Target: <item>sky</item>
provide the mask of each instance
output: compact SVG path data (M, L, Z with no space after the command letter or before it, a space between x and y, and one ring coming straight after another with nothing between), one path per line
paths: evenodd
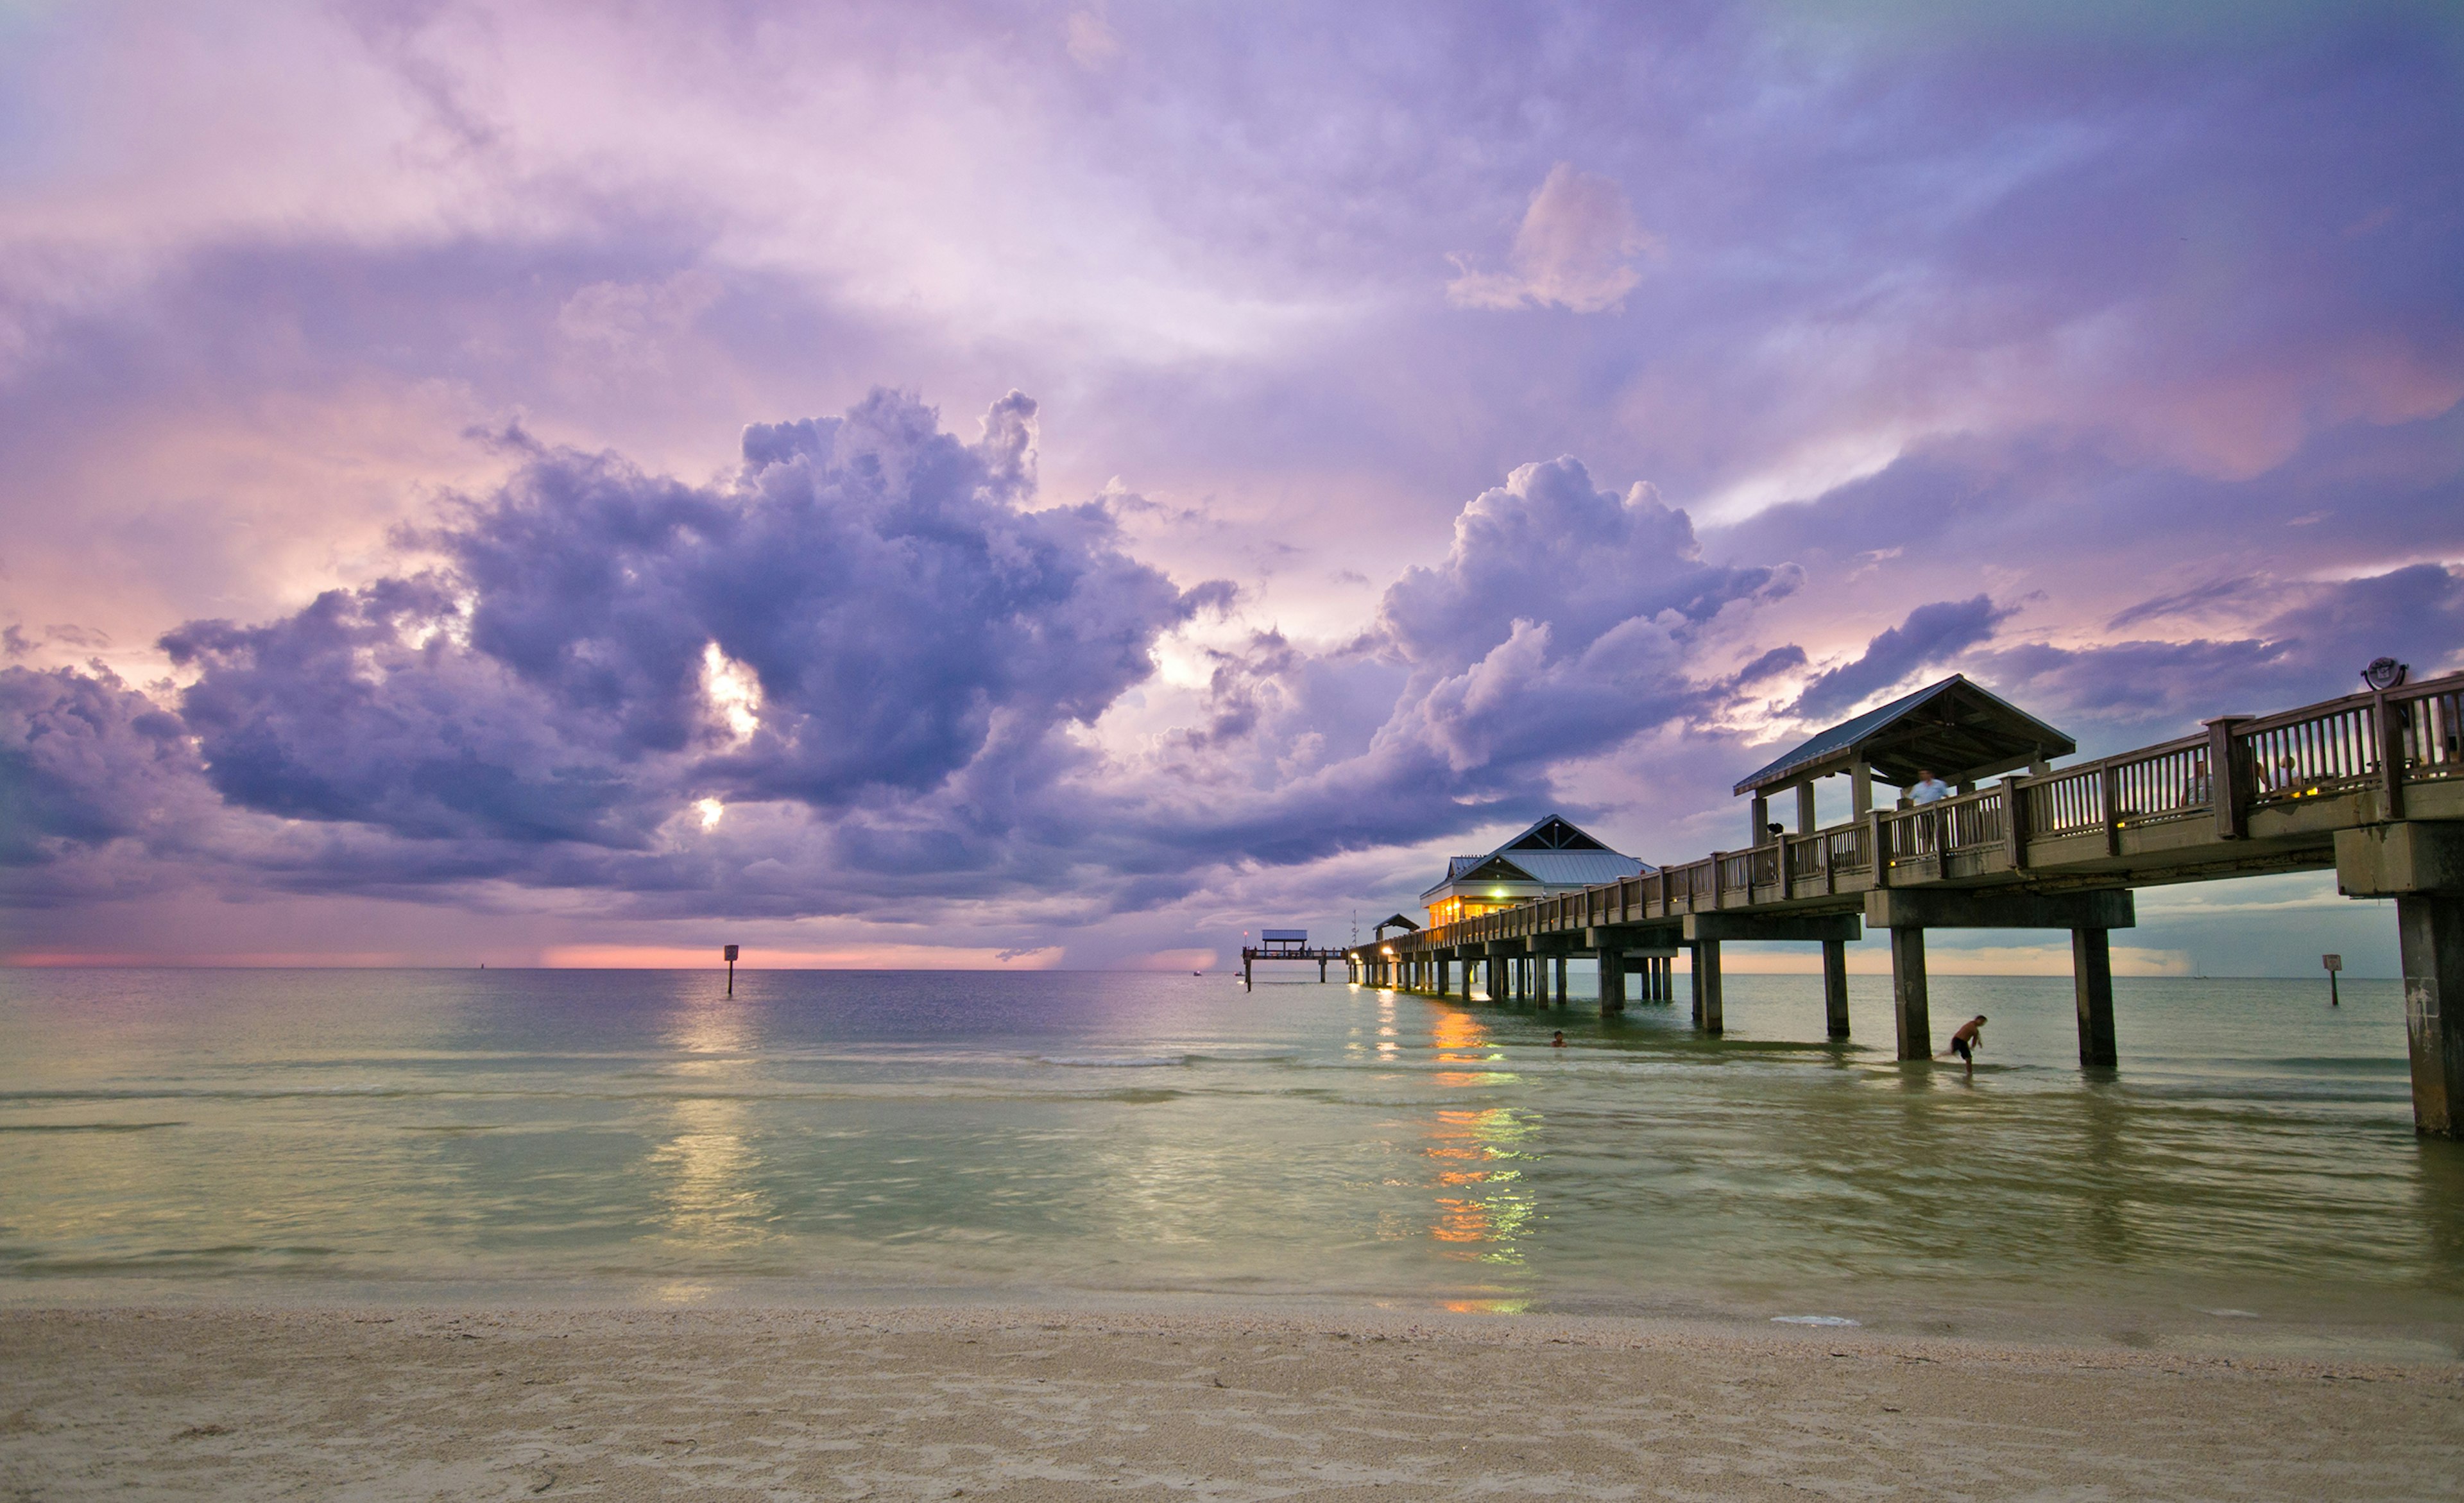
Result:
M1210 967L1266 924L1346 938L1548 811L1657 864L1744 843L1734 779L1815 729L1955 671L2066 730L2089 757L2348 692L2382 652L2431 674L2464 663L2464 14L2444 4L158 4L0 0L0 951L15 963L701 964L727 940L769 965ZM2315 873L2144 893L2120 970L2314 975L2321 951L2392 975L2393 917ZM1937 970L2060 970L2060 935L1942 935Z

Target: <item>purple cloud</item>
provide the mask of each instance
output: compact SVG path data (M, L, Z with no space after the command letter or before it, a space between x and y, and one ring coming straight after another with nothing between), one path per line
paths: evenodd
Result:
M1913 608L1903 623L1874 636L1859 658L1815 676L1803 690L1791 713L1800 717L1819 718L1832 717L1924 670L1943 663L1990 638L1997 626L2015 612L2010 608L1996 608L1989 597L1981 594L1966 601L1934 603Z
M173 662L199 674L179 700L216 789L237 806L296 819L357 822L413 838L556 842L638 851L694 799L790 800L813 808L840 807L869 793L928 791L972 764L1089 720L1151 671L1150 649L1199 605L1118 550L1110 518L1096 505L1027 511L1033 405L1015 394L995 407L974 447L940 432L931 409L879 392L841 419L749 428L739 477L703 489L646 475L615 457L539 449L507 486L415 540L448 561L435 570L325 595L298 613L262 627L193 622L165 638Z

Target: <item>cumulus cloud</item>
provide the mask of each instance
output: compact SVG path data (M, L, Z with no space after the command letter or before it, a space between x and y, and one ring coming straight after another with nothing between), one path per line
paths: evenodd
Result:
M181 721L104 669L36 671L11 666L0 671L0 868L46 867L76 852L124 839L181 838L181 818L199 812L191 791L198 759ZM39 879L10 886L18 896L38 901L64 895Z
M1605 492L1577 459L1526 465L1463 506L1445 560L1407 570L1384 594L1374 630L1313 653L1276 636L1227 657L1215 678L1205 758L1175 761L1173 774L1214 797L1177 797L1170 785L1148 785L1136 824L1162 848L1238 851L1264 863L1319 860L1333 852L1416 843L1571 804L1553 784L1561 768L1656 734L1693 735L1729 707L1735 685L1700 670L1705 654L1725 630L1795 588L1801 572L1790 564L1745 567L1705 563L1685 513L1666 506L1647 483Z
M1621 187L1613 179L1558 163L1532 196L1516 233L1503 272L1478 272L1457 259L1460 275L1447 285L1448 301L1459 307L1487 309L1552 306L1585 314L1616 310L1641 278L1633 262L1653 244L1637 223Z
M1397 579L1371 628L1336 644L1305 645L1270 630L1216 649L1198 718L1142 753L1105 752L1083 734L1150 672L1161 637L1237 600L1221 580L1183 591L1124 551L1102 505L1034 507L1035 404L1013 392L963 444L914 400L881 391L842 416L748 427L735 476L702 487L649 474L619 458L509 440L524 461L507 482L409 538L434 564L324 594L267 623L189 622L163 644L190 679L171 712L112 679L10 669L0 748L18 766L19 824L52 843L6 851L21 867L70 842L98 851L141 832L137 809L184 801L196 832L182 858L249 870L267 887L456 898L479 884L610 893L634 914L908 914L910 898L995 900L1015 925L1080 924L1186 896L1216 873L1414 842L1541 807L1554 768L1650 733L1714 717L1743 680L1696 673L1708 635L1794 587L1794 568L1706 564L1687 519L1646 485L1604 492L1573 458L1525 466L1463 508L1446 559ZM1784 649L1745 676L1787 666Z
M1873 636L1860 657L1817 675L1801 693L1791 713L1803 718L1828 718L1989 639L1997 626L2015 612L2012 608L1997 608L1988 596L1981 594L1966 601L1933 603L1913 608L1902 624Z
M2079 714L2117 740L2189 726L2186 720L2233 713L2264 713L2359 691L2361 668L2377 655L2395 654L2423 675L2464 667L2464 570L2427 563L2362 578L2298 586L2293 603L2263 620L2247 635L2165 640L2141 639L2070 646L2022 644L1983 654L1979 662L2007 692L2055 714Z
M212 785L232 806L295 820L346 823L414 840L489 843L509 872L533 866L527 844L656 853L686 809L768 801L817 811L921 794L992 766L1010 784L1051 777L1061 728L1089 721L1150 671L1155 641L1221 591L1186 598L1160 574L1121 552L1109 515L1097 504L1030 510L1034 403L1015 393L994 406L978 445L961 444L915 400L881 391L842 417L748 428L735 480L704 488L649 475L611 455L540 449L506 485L416 540L444 559L435 569L325 594L296 614L259 626L193 622L165 638L173 661L197 674L178 702Z
M1517 619L1547 620L1569 651L1586 649L1614 628L1639 618L1700 625L1737 601L1786 594L1801 576L1788 566L1733 567L1705 564L1688 515L1664 504L1653 485L1637 482L1621 495L1597 489L1581 461L1566 456L1517 468L1503 485L1480 493L1457 516L1450 551L1441 565L1407 569L1382 599L1379 620L1400 649L1414 663L1458 667L1475 661L1509 638Z

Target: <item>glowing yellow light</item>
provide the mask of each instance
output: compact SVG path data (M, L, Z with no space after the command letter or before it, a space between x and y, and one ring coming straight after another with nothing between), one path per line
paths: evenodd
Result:
M704 830L711 830L718 826L725 812L725 805L717 798L704 798L695 802L693 807L699 812L701 827Z
M759 729L761 694L758 678L749 668L729 658L715 640L706 645L703 666L703 687L709 702L736 742L746 740Z

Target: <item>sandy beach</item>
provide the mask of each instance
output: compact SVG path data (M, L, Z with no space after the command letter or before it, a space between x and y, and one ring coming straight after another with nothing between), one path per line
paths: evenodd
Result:
M2464 1495L2464 1370L1918 1341L1825 1329L1742 1334L1615 1320L1342 1315L1128 1315L1025 1309L586 1311L262 1310L193 1308L0 1312L0 1492L26 1502L94 1498L1053 1498L1188 1493L1210 1498L1515 1497L2428 1498Z

